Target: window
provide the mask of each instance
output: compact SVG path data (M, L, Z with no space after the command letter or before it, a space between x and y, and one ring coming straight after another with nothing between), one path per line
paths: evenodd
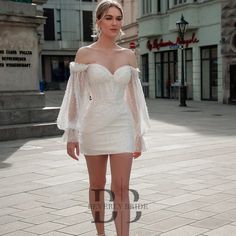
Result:
M44 8L44 15L46 18L46 24L44 24L44 39L49 41L50 40L55 40L55 33L54 16L54 9Z
M217 50L217 46L210 46L208 47L202 47L201 50L201 96L203 100L217 100L218 98L218 94L217 96L218 90L218 69Z
M148 14L152 12L152 0L142 0L142 13L143 15Z
M61 11L62 10L58 9L56 11L56 39L58 40L62 40L61 27Z
M141 56L142 62L142 84L143 90L145 97L149 97L149 65L148 54L145 54Z
M161 0L157 0L157 12L160 13L161 11Z
M192 53L192 49L190 48L188 48L184 50L185 52L185 79L187 83L187 97L188 99L192 99L193 97L193 70Z
M173 90L176 88L172 86L177 82L177 54L177 50L175 50L171 51L159 52L155 54L155 83L155 89L156 97L167 98L172 98L176 97L177 92Z
M93 38L90 36L94 33L92 32L93 26L93 18L92 11L83 11L83 37L84 41L88 41L89 42L93 41Z
M174 0L174 5L182 4L187 2L187 0Z

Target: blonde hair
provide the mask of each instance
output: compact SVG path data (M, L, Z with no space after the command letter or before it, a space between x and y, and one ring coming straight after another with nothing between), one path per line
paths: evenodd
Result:
M111 7L116 7L120 12L123 20L124 14L123 9L120 3L114 0L102 0L97 6L95 13L95 16L97 21L101 20L106 13ZM100 33L101 33L99 28L98 27L96 23L95 30L95 34L91 36L99 39ZM121 36L124 35L123 31L121 30L120 29L120 34Z

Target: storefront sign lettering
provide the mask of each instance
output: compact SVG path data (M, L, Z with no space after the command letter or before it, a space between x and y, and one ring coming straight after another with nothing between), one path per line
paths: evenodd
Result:
M158 51L161 47L165 47L179 45L183 45L187 48L191 43L198 43L199 41L196 37L195 33L193 33L191 39L185 39L182 43L181 40L179 37L177 37L176 42L168 41L163 41L163 39L154 39L153 41L149 40L147 42L147 48L151 51L153 49L157 49Z
M16 67L27 68L31 67L31 63L29 61L29 56L33 55L32 54L32 51L28 50L0 50L0 67Z

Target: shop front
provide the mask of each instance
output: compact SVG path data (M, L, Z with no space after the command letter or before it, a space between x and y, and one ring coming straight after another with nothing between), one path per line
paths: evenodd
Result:
M174 40L169 39L168 37L165 41L162 37L150 39L146 42L146 49L150 52L146 54L146 58L148 54L153 54L151 57L153 58L155 87L155 98L178 98L179 96L178 92L179 92L180 79L181 71L179 71L181 66L180 64L181 62L181 50L184 50L184 70L185 84L187 87L187 99L193 99L193 54L192 45L199 42L194 32L189 39L188 37L184 42L184 44L181 44L178 37ZM146 71L145 68L143 65L142 69ZM146 72L143 74L147 74Z
M223 102L223 99L225 91L222 72L222 67L221 14L221 3L218 1L187 1L176 4L167 5L161 0L158 5L160 9L150 8L148 12L141 9L147 5L141 5L140 16L142 16L138 19L139 29L140 59L142 80L148 81L149 87L145 88L150 98L156 98L179 99L179 93L180 87L186 87L186 99L198 101L205 100ZM177 25L177 24L183 15L188 24L184 35L184 40L181 39ZM234 91L234 80L231 78L232 84L229 90ZM231 66L231 77L234 77L235 69ZM150 0L153 4L156 2Z
M183 50L184 60L183 58L184 66L184 80L187 91L187 99L192 100L204 100L219 101L219 95L221 98L222 91L221 87L218 86L222 84L220 73L221 68L218 62L221 60L220 49L219 45L203 45L200 40L196 32L188 33L183 44L180 43L178 36L173 39L173 36L160 36L156 38L147 39L146 46L143 42L143 48L145 48L145 54L141 55L142 71L143 77L147 81L154 80L153 84L155 88L150 96L154 98L166 98L179 99L179 88L181 81L182 71L181 50ZM233 78L234 76L235 70L231 68ZM149 61L149 66L147 65L146 61ZM234 84L232 83L232 88L234 88ZM152 78L148 75L151 74ZM150 61L151 58L154 61ZM231 81L235 81L232 78Z

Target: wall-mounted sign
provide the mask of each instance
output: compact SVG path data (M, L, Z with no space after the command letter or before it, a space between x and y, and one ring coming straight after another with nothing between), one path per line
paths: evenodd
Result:
M191 38L189 39L184 39L184 42L181 42L181 40L178 36L175 42L170 41L164 41L161 37L160 39L148 40L147 43L147 48L151 51L152 49L156 49L158 50L162 47L172 47L176 45L183 45L187 48L189 45L190 44L194 43L198 43L199 41L196 37L195 33L193 33Z
M29 56L32 56L32 51L28 50L0 50L0 67L22 67L27 68L31 67L31 64Z
M129 46L131 50L132 49L135 49L136 47L135 42L130 42Z

